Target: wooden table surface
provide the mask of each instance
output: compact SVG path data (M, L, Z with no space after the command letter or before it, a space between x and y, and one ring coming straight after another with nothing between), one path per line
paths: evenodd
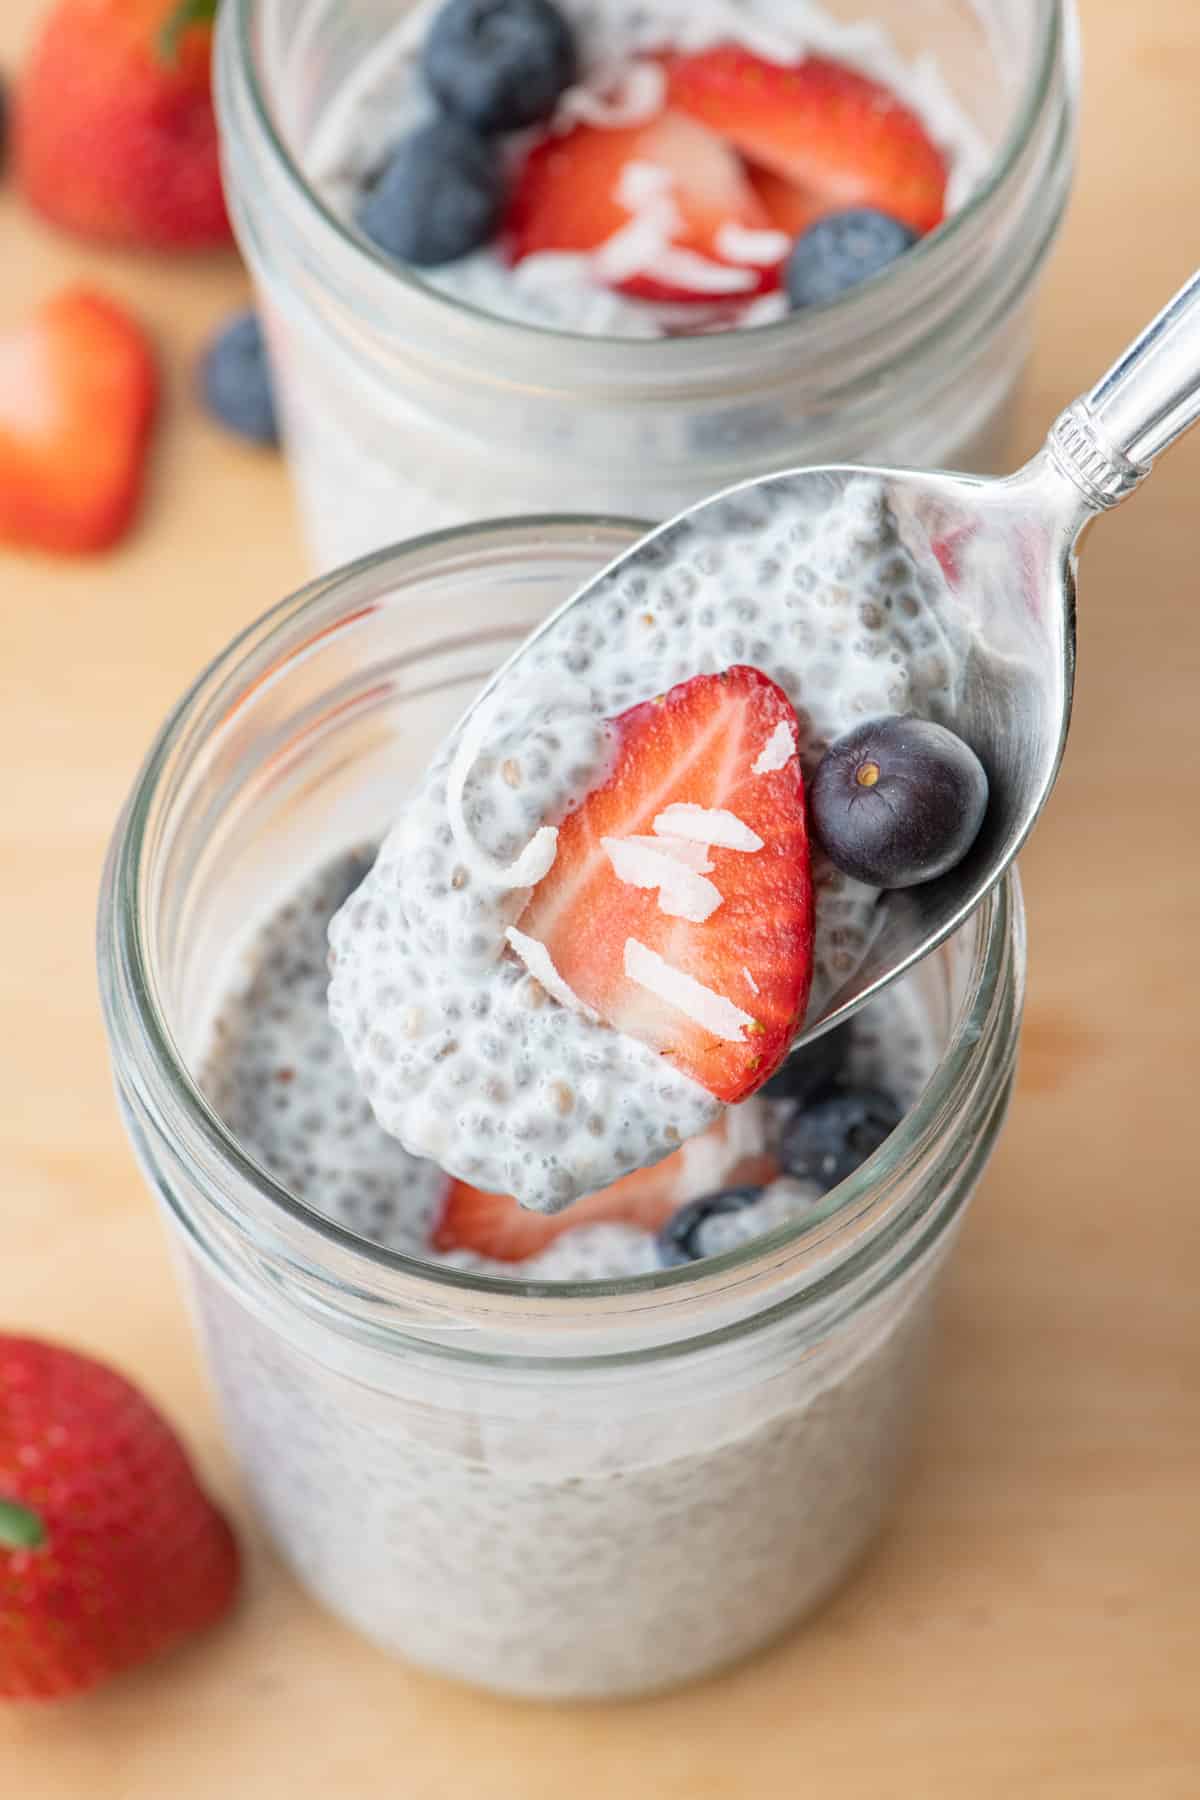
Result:
M71 1708L0 1716L0 1793L28 1800L298 1800L372 1790L413 1800L543 1800L567 1787L578 1800L711 1800L715 1797L1193 1800L1200 1794L1200 1201L1195 1174L1200 828L1198 543L1199 437L1179 448L1142 493L1095 532L1085 557L1079 702L1067 770L1024 866L1033 957L1025 1050L1016 1114L972 1215L951 1280L940 1363L896 1525L864 1571L807 1631L726 1678L654 1703L548 1710L499 1702L407 1671L320 1614L280 1569L247 1516L204 1386L159 1231L112 1103L93 975L92 912L106 835L153 728L204 658L305 572L282 468L221 438L188 399L189 362L205 330L243 290L229 262L182 266L93 255L51 237L0 196L0 320L81 270L104 280L143 311L160 338L171 390L145 527L118 556L73 566L0 554L0 913L7 953L0 962L0 1322L73 1339L135 1372L184 1429L211 1483L236 1511L249 1549L249 1593L232 1625L181 1655ZM1044 293L1018 448L1025 450L1200 259L1200 18L1195 0L1084 0L1086 98L1079 191ZM1 0L0 65L12 63L35 11L34 0Z

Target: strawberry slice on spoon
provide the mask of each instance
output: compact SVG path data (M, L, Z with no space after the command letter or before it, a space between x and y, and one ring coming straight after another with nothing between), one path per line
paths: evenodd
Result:
M784 691L753 667L735 666L719 674L701 675L623 713L612 725L614 749L610 773L559 826L555 862L533 892L517 924L517 941L534 939L547 950L558 977L605 1022L657 1050L723 1102L740 1101L764 1083L782 1062L805 1012L812 977L813 899L803 782L796 750L799 725Z

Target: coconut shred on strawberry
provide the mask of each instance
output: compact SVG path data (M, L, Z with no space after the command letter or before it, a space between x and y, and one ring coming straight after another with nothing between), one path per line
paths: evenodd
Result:
M909 65L879 30L834 20L806 0L654 0L427 0L386 36L331 103L307 147L306 166L313 183L383 252L436 287L489 312L568 330L646 336L758 324L838 293L873 276L961 204L982 175L987 153L928 60ZM791 259L801 248L801 277L791 279Z
M965 651L938 610L939 582L909 553L877 483L863 477L829 493L801 485L779 503L743 498L717 526L687 522L662 532L653 581L613 574L601 599L553 620L441 750L384 842L371 873L331 922L329 1012L382 1129L484 1197L511 1196L537 1211L554 1212L672 1154L766 1082L783 1059L813 991L820 1003L853 971L868 945L877 890L841 875L809 845L805 789L827 747L859 721L891 714L951 715Z

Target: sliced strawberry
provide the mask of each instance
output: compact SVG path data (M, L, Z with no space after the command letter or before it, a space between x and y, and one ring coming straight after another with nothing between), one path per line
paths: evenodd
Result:
M784 692L753 667L736 666L719 675L701 675L633 708L614 721L615 760L610 774L560 826L555 864L526 904L518 929L544 943L561 978L611 1026L655 1048L722 1100L736 1102L761 1085L777 1068L805 1011L811 976L813 923L811 872L795 714ZM666 884L636 885L657 873Z
M834 61L812 56L791 67L773 63L735 45L721 45L700 53L668 59L668 104L715 131L752 163L786 179L810 196L818 215L862 205L884 211L922 234L938 226L944 215L947 169L944 155L931 140L919 116L882 85Z
M0 341L0 541L69 552L97 551L116 542L128 527L140 497L144 464L157 398L157 376L152 352L139 325L115 303L92 291L76 288L60 293Z
M784 233L790 239L796 240L821 216L823 209L811 192L784 177L764 168L747 165L747 177L773 228Z
M480 1191L461 1181L452 1181L432 1236L432 1246L439 1251L469 1250L497 1261L518 1262L533 1257L567 1231L583 1225L620 1222L655 1233L689 1196L686 1187L691 1158L688 1145L651 1167L639 1169L601 1191L578 1200L564 1212L548 1216L526 1210L512 1197ZM708 1174L717 1186L764 1185L778 1173L778 1162L765 1151L745 1151L745 1134L730 1132L727 1113L703 1136Z
M563 135L549 135L533 148L518 178L503 234L514 263L542 251L594 252L629 225L637 210L629 172L636 167L669 177L669 194L676 216L668 248L716 266L715 273L685 261L665 275L651 249L649 266L613 274L611 285L638 297L663 301L742 300L777 284L781 257L767 265L720 247L724 228L745 232L769 231L772 223L755 195L739 157L696 121L668 112L647 125L610 129L582 123Z

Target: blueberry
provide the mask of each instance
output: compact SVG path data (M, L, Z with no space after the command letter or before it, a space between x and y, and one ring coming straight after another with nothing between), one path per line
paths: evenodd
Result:
M435 18L425 42L423 66L427 83L444 108L485 133L519 129L550 117L562 93L576 81L578 62L571 27L550 0L449 0Z
M757 1186L741 1186L706 1195L683 1206L670 1218L660 1232L657 1241L660 1260L666 1267L679 1266L702 1259L705 1254L699 1244L700 1232L709 1220L741 1211L754 1204L762 1197L763 1189Z
M900 1122L901 1110L890 1096L875 1088L847 1086L830 1088L791 1117L782 1135L780 1154L785 1172L795 1178L816 1183L822 1191L828 1191L846 1178L882 1144Z
M498 227L503 201L502 172L495 152L478 134L457 120L440 118L415 132L400 143L364 198L357 217L362 230L384 251L401 261L418 266L431 267L455 261L489 241Z
M917 234L901 222L884 213L868 208L857 208L822 217L798 238L785 266L784 281L793 310L830 302L864 281L880 273L915 243Z
M204 402L211 415L235 434L261 445L276 445L280 441L270 365L259 318L252 310L235 315L212 337L203 354L200 366L200 385Z
M791 1100L806 1103L840 1076L845 1065L853 1033L852 1023L847 1021L791 1054L778 1071L760 1090L766 1099Z
M988 804L988 781L982 763L966 743L941 725L909 716L891 716L863 723L834 743L819 764L809 792L813 831L835 867L854 878L883 889L904 888L937 878L961 861L978 835Z

